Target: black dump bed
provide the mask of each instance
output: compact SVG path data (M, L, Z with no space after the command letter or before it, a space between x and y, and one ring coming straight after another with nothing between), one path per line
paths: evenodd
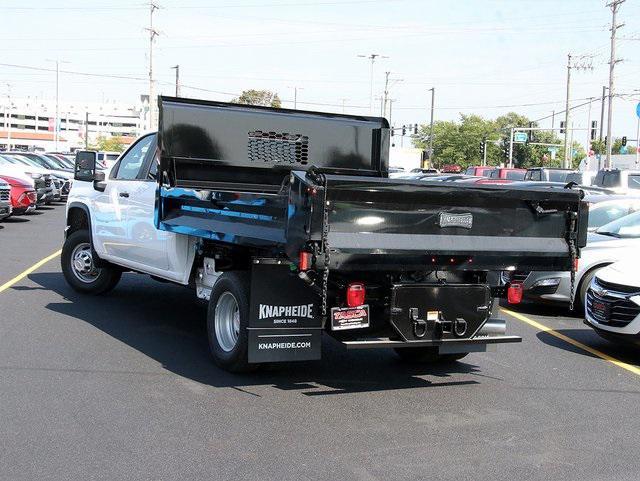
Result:
M159 138L160 160L160 194L157 219L159 229L202 237L224 243L265 250L296 260L299 252L319 245L329 252L332 269L420 270L426 268L480 270L516 269L531 270L564 270L571 268L573 258L586 243L587 209L580 191L565 189L542 189L506 184L498 185L419 182L387 178L389 128L385 119L266 108L161 97Z

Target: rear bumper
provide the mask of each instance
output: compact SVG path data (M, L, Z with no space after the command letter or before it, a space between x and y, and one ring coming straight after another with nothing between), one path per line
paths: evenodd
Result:
M517 343L522 341L522 338L515 336L509 336L505 335L506 329L506 323L503 319L490 318L480 329L476 335L471 338L449 339L437 339L406 341L398 339L382 338L366 338L340 341L348 349L393 348L434 347L438 347L441 354L486 351L486 345L508 343Z
M436 347L440 348L441 352L451 353L456 352L469 352L478 351L477 346L485 346L489 344L512 343L518 343L522 341L521 337L501 335L503 336L495 336L479 337L471 339L427 340L429 341L408 341L394 340L387 338L377 338L361 339L341 342L348 349L388 348Z

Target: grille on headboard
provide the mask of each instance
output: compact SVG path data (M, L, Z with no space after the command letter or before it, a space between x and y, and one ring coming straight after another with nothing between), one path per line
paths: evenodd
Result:
M308 147L309 141L308 136L297 134L270 132L256 131L248 132L248 157L251 162L268 162L298 164L307 164L308 160Z

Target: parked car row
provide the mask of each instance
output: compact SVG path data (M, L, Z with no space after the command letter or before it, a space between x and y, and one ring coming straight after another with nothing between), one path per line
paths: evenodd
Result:
M13 215L21 215L28 214L34 211L40 206L66 200L73 180L73 159L62 154L42 153L15 151L1 151L0 156L0 219Z

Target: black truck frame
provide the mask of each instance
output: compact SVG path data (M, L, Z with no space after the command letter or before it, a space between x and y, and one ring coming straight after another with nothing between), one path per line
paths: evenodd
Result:
M198 257L214 263L216 273L238 273L246 284L248 307L241 309L239 354L246 361L230 365L212 350L219 364L235 368L251 363L319 359L321 332L326 331L349 348L394 347L403 358L435 359L485 349L488 344L520 341L518 337L505 335L504 321L492 318L494 299L505 294L506 287L491 284L491 273L503 270L572 270L586 241L587 211L581 191L481 184L432 183L388 178L389 125L385 119L160 97L159 165L156 223L159 229L198 237ZM215 316L215 306L210 306L210 316Z

